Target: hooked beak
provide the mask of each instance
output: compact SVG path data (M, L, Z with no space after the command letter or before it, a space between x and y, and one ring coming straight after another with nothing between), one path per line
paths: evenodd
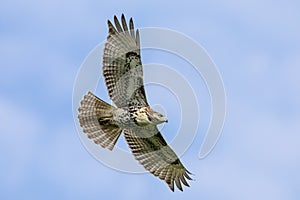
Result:
M168 123L168 118L166 117L164 117L164 122Z

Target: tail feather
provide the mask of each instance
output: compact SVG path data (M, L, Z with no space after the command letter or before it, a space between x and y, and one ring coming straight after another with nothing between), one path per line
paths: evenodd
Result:
M122 131L123 130L113 123L112 124L113 112L115 108L111 105L105 102L89 91L84 97L78 110L79 112L78 116L80 125L83 129L83 132L87 134L88 138L93 140L97 144L98 144L104 148L109 148L107 149L112 150L116 143Z

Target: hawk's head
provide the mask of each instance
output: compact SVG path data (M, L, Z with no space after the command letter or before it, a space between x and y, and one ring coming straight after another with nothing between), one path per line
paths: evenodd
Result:
M136 123L140 126L145 126L150 124L155 125L166 122L168 122L168 118L163 115L153 110L148 106L147 107L139 108L141 109L137 110L135 119Z

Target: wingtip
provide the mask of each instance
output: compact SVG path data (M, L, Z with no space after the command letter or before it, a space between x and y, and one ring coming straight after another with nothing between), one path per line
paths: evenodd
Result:
M132 23L133 23L133 20L131 16L129 22Z
M134 25L132 17L131 17L129 21L129 26L130 32L133 38L135 38L134 27Z
M118 16L114 15L114 22L116 26L118 22L119 22L117 17Z
M190 180L194 180L187 174L194 175L192 174L188 171L187 170L184 174L184 178L185 177Z
M124 22L126 22L126 19L124 14L122 13L121 17L121 21Z
M174 181L169 181L171 182L167 182L168 185L171 191L174 192Z
M109 32L110 31L114 28L112 22L109 20L107 20L107 24L109 28Z
M185 169L188 174L192 176L195 176L195 174L191 172L186 169Z
M138 28L136 31L136 43L139 48L140 46L140 36Z
M174 188L169 187L171 188L169 189L173 192L174 192Z

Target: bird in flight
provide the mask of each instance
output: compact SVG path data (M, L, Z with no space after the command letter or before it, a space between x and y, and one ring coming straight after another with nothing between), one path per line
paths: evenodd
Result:
M183 191L182 184L189 187L186 179L192 180L189 175L190 173L183 165L175 153L166 142L156 125L169 121L166 117L152 109L148 104L143 83L143 72L141 60L139 31L135 30L132 18L129 19L129 28L122 13L121 24L115 15L114 18L114 24L108 20L108 36L105 44L103 56L103 65L102 70L110 99L114 102L115 106L108 104L90 92L86 94L80 104L78 118L84 133L97 144L112 151L121 134L123 131L127 143L136 160L147 170L155 176L166 182L171 190L174 191L174 182L178 189Z

